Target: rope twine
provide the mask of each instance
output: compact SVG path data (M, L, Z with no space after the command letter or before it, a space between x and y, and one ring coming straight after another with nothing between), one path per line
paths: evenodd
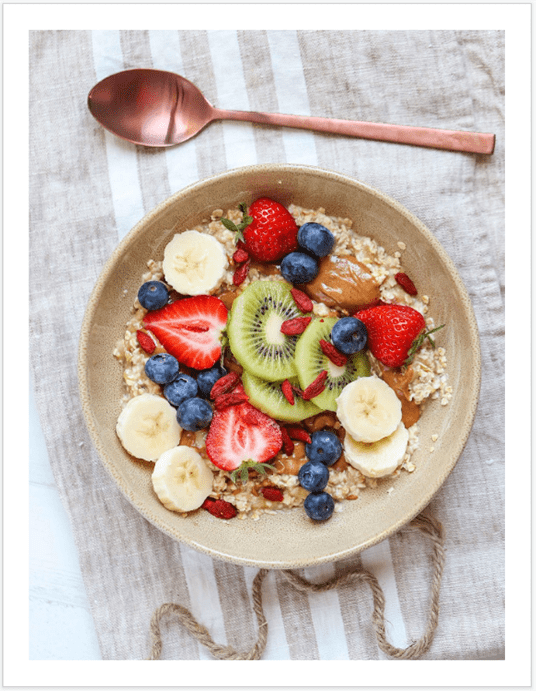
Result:
M395 659L417 659L429 650L437 627L439 615L439 596L445 561L444 542L442 526L429 512L424 511L405 527L421 531L433 542L433 570L430 599L430 611L425 632L421 638L405 648L397 648L387 641L385 627L385 597L376 577L365 569L357 569L337 575L322 583L311 583L291 570L280 571L286 579L296 590L303 592L323 592L343 586L360 583L367 583L371 588L373 600L372 622L374 627L379 648L388 656ZM176 616L176 620L218 660L256 660L261 659L267 643L268 627L262 604L262 583L269 570L261 568L254 579L252 589L253 608L258 622L258 637L254 646L248 651L240 652L229 646L223 646L215 643L205 626L198 623L188 609L176 603L165 603L155 610L150 623L151 649L148 660L160 659L162 644L160 621L172 612Z

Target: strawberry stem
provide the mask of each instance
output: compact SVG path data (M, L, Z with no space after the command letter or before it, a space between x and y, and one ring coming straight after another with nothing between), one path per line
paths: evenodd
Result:
M267 469L274 471L273 466L265 463L258 463L250 459L242 462L240 466L231 472L230 476L234 484L237 484L239 478L243 485L248 481L249 473L249 469L255 470L257 472L262 475L266 475Z
M253 218L247 214L247 205L244 203L240 203L239 207L243 215L242 221L238 224L236 224L229 219L223 217L220 219L223 225L229 230L236 233L234 240L236 245L239 241L245 242L243 232L247 226L251 224L253 220Z
M431 344L435 349L435 341L431 338L431 334L437 331L445 326L444 324L429 331L421 333L414 341L411 347L408 351L408 358L404 361L404 365L409 365L413 360L417 351L423 344L427 337Z

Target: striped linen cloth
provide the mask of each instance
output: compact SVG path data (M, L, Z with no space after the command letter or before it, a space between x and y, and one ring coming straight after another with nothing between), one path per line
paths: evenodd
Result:
M126 501L101 464L86 431L77 394L76 356L79 331L89 295L107 257L138 220L177 190L210 175L248 164L284 162L317 165L354 177L389 194L414 212L436 235L456 264L473 301L482 339L483 374L480 404L473 431L458 465L430 506L446 532L447 559L441 595L441 614L434 642L425 659L504 659L504 436L503 419L504 273L504 33L499 31L91 31L31 31L30 60L31 365L37 403L56 482L71 519L103 660L136 660L148 656L150 615L164 602L177 602L189 608L217 642L247 651L257 637L250 590L257 570L215 560L174 541L153 527ZM497 148L492 158L233 122L213 123L194 139L168 150L146 149L129 144L104 131L86 109L87 93L96 82L120 69L153 67L177 72L197 84L211 102L222 108L301 114L497 133ZM263 583L263 599L269 630L264 660L383 660L371 623L372 601L366 586L306 594L295 591L278 572L270 572ZM313 582L361 565L377 576L386 596L387 638L394 646L405 647L422 636L427 618L431 570L429 544L417 533L402 532L353 558L299 572ZM164 620L162 659L213 659L185 630Z

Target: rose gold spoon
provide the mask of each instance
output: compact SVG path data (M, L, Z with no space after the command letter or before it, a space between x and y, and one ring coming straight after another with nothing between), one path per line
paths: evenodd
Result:
M155 147L168 147L188 140L212 121L221 119L247 121L265 124L307 129L376 140L473 153L493 154L495 142L495 134L445 130L304 116L225 110L213 107L194 84L177 74L153 69L131 69L114 74L100 81L88 94L88 106L91 113L101 125L114 134L133 143Z

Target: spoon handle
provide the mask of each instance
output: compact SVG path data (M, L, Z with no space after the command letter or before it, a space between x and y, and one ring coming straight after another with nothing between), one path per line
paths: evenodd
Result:
M375 140L471 153L492 154L495 146L495 135L490 133L479 133L387 124L355 121L296 115L225 110L215 108L214 119L236 120L320 131Z

